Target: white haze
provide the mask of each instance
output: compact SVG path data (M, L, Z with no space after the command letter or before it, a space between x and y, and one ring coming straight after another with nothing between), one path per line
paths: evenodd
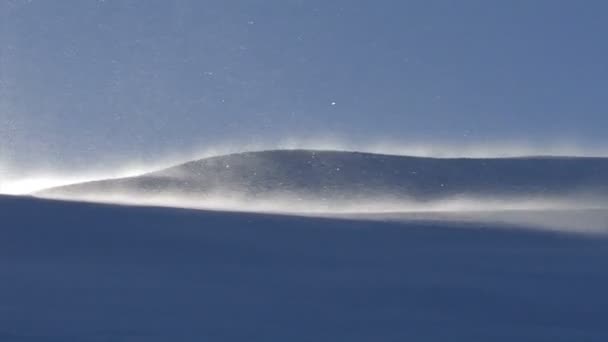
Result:
M424 202L399 198L380 198L376 197L351 201L341 200L327 200L316 198L304 198L290 194L276 193L254 198L231 192L218 192L199 197L189 197L183 194L172 194L168 192L155 195L134 195L116 192L112 194L59 195L55 194L45 197L55 199L138 206L151 206L238 212L251 212L306 216L350 218L377 220L447 220L482 223L501 223L519 226L524 226L556 231L597 234L608 234L608 208L605 204L606 200L583 194L574 194L560 198L529 198L523 197L501 198L485 198L451 197L438 200Z

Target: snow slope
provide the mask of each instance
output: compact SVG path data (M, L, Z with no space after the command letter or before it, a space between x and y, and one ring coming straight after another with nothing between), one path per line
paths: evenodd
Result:
M334 200L361 199L380 196L406 198L423 201L454 196L551 196L584 193L608 196L608 158L543 157L478 159L473 158L447 159L399 156L353 152L301 150L275 150L233 154L194 161L163 170L136 177L100 181L61 187L47 190L40 194L99 194L117 192L151 195L166 193L202 196L218 193L237 193L250 198L278 194L288 194L306 198Z
M146 207L133 207L0 196L0 342L184 341L418 341L582 341L608 341L608 240L604 238L513 229L495 224L428 220L378 221L358 219L336 219Z

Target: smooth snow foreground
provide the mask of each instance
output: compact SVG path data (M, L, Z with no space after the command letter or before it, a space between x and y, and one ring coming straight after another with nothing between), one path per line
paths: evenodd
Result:
M14 197L0 197L0 342L73 341L332 341L608 341L608 240L601 236L585 236L498 227L488 223L456 223L444 220L386 222L369 220L320 218L73 203Z

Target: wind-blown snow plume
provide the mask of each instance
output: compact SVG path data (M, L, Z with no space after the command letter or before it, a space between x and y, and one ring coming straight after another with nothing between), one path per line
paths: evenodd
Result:
M92 164L88 170L72 170L52 160L45 160L38 163L34 162L26 168L14 166L9 168L8 152L0 154L0 193L9 194L28 194L48 188L97 180L136 176L193 160L247 151L283 149L291 150L298 149L351 151L408 156L439 158L500 158L534 156L557 156L602 157L608 156L608 149L565 142L553 144L533 144L505 142L460 144L447 142L439 143L376 141L356 143L345 139L326 137L316 137L304 139L286 139L276 142L238 142L218 144L176 153L164 153L154 160L143 160L133 163L132 156L123 156L123 162L104 162L100 165Z
M394 217L394 213L408 214L421 213L467 214L475 217L496 218L506 222L506 216L491 214L497 212L605 210L608 202L608 158L539 157L515 158L425 158L354 152L305 150L272 150L259 152L239 153L197 160L137 176L89 182L48 189L36 194L45 197L138 205L147 205L237 211L249 211L311 215L353 215L362 214L375 217ZM596 229L597 221L590 225L579 229ZM559 227L558 222L551 221L552 226ZM536 214L535 223L541 223Z

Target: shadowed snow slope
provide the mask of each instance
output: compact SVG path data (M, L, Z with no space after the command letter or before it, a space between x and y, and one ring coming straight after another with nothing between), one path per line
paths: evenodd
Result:
M39 193L47 196L60 195L74 196L85 195L104 195L120 193L132 195L158 195L167 194L200 198L220 194L235 194L244 198L267 198L280 195L296 198L331 201L346 200L350 201L374 198L394 198L421 201L435 200L457 196L474 198L551 197L577 194L604 198L608 197L608 158L535 157L525 158L476 159L443 159L399 156L351 152L296 150L275 150L271 151L241 153L204 159L136 177L92 182L50 189Z
M438 341L576 341L603 342L608 340L608 271L608 239L532 231L501 229L485 224L423 221L385 222L349 219L333 219L78 203L0 196L0 342L112 341L181 342L192 341L353 341Z

